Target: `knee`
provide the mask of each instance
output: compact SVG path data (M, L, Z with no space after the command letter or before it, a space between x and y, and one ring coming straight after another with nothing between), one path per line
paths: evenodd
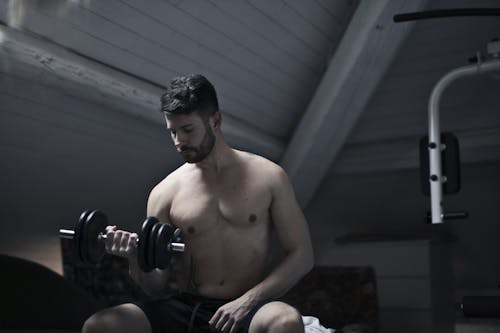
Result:
M104 325L100 322L102 322L97 314L94 314L85 321L82 328L82 333L88 333L103 332L102 327Z
M285 303L279 302L272 302L262 307L257 313L250 326L250 332L266 333L270 332L275 333L304 333L304 327L301 314L293 307Z
M83 325L82 329L82 333L107 333L116 332L119 325L106 313L100 312L93 315L86 320Z
M278 316L275 321L272 321L268 330L268 332L281 332L285 333L293 332L295 333L304 332L304 328L302 318L299 312L294 308L290 306L286 306L288 307L282 311Z
M149 333L151 330L148 321L143 312L134 305L128 304L124 304L119 306L103 310L89 317L84 323L82 329L82 333L93 333L97 332L102 333L120 332L124 333L131 332L144 332Z

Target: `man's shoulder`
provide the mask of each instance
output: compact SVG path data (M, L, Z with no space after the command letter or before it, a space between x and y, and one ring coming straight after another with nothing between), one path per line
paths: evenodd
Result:
M265 176L274 177L282 175L286 175L286 173L282 167L278 164L260 155L252 153L241 151L240 155L244 163L252 170L256 171L261 176Z
M151 191L151 196L157 196L159 195L164 196L170 193L174 193L179 185L179 180L181 179L181 175L186 172L185 165L182 165L170 173L163 179L157 184L155 186Z
M172 172L157 184L151 191L148 198L148 213L149 215L158 217L161 221L169 221L169 210L172 203L174 199L175 195L178 191L182 174L184 172L185 167L181 166Z
M262 183L269 189L274 197L289 197L289 193L293 193L293 186L285 170L278 164L266 158L256 154L249 153L245 153L245 158L247 166L252 172L254 179L258 179Z

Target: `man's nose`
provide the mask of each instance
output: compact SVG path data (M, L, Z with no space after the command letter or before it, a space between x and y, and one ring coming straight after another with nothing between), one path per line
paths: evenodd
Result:
M187 144L188 143L187 136L181 133L176 133L175 137L174 138L174 143L176 147L181 147Z

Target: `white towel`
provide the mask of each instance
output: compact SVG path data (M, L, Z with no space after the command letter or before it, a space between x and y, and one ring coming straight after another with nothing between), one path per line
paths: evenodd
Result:
M333 333L336 331L333 329L331 329L323 327L320 323L318 318L310 316L302 316L302 318L304 325L305 329L305 333Z

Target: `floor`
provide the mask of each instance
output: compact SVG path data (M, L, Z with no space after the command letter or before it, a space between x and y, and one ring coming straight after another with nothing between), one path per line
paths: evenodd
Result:
M500 318L460 318L457 322L455 326L455 333L500 333Z

